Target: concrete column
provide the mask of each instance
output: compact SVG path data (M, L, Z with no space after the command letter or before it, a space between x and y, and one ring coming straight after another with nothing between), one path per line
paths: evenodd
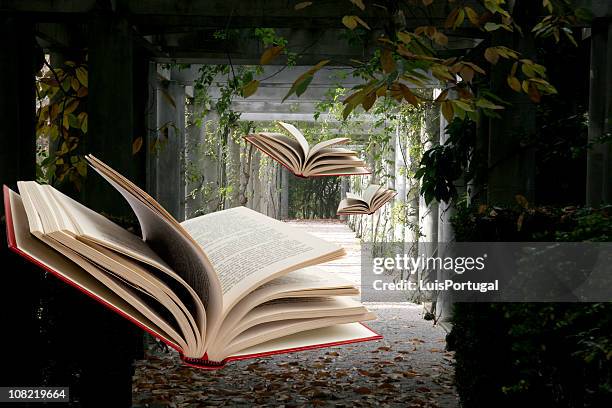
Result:
M135 129L134 112L133 60L134 56L131 28L127 21L104 15L97 15L89 21L89 48L88 52L89 74L89 85L88 108L89 119L88 133L84 141L84 151L95 155L129 179L135 182L137 172L132 155L132 144ZM85 182L83 195L85 204L96 210L119 216L131 214L129 206L109 184L97 176L90 176Z
M156 173L155 186L156 198L164 208L178 220L185 220L185 160L184 156L185 148L185 91L184 86L174 81L164 81L158 91L157 98L157 146L155 150Z
M406 168L407 164L405 158L408 149L403 147L402 133L404 130L398 125L396 128L396 133L394 138L395 154L394 160L395 164L394 173L395 174L394 187L397 192L397 200L402 203L406 203L407 187L407 175Z
M612 97L611 93L612 85L612 25L609 18L594 20L591 32L590 92L589 103L589 120L588 139L592 146L588 151L587 158L586 205L595 207L607 203L612 203L612 144L609 140L612 129ZM601 139L605 137L609 138L607 142L602 143Z
M515 196L519 194L525 196L529 202L533 202L535 195L535 148L524 146L522 142L526 137L534 134L536 129L536 108L533 102L523 93L518 93L510 89L507 84L507 73L503 70L493 70L492 86L497 95L512 104L501 112L501 119L491 119L489 128L488 161L489 170L487 199L490 204L512 205L516 203ZM532 34L527 32L522 35L515 33L509 33L499 30L494 35L493 43L497 45L505 45L520 52L522 57L533 59L536 52L535 41ZM518 24L530 24L537 14L538 6L537 2L525 0L517 0L515 17Z

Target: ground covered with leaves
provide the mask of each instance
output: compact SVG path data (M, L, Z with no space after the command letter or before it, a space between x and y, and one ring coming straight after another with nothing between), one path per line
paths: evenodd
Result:
M140 407L272 406L279 407L323 406L348 407L458 407L458 398L452 383L453 354L445 351L445 331L422 319L422 306L406 304L401 305L368 305L379 317L369 325L384 336L384 340L231 363L221 370L210 372L182 366L175 352L150 352L148 358L137 362L133 386L133 406Z

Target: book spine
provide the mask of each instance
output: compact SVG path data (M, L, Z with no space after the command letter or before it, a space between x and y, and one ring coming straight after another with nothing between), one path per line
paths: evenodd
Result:
M223 368L226 364L226 360L220 361L212 361L207 359L205 354L204 358L199 358L185 357L181 352L180 357L184 364L189 366L206 370L215 370Z

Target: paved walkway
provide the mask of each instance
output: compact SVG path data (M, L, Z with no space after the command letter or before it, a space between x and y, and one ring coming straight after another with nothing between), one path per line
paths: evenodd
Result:
M284 407L318 406L353 407L445 407L454 408L458 406L456 393L452 383L452 370L453 354L445 351L445 331L422 318L422 307L411 303L391 304L366 304L379 318L368 325L385 337L381 342L370 342L233 363L215 373L183 367L174 352L152 351L146 359L137 362L133 386L133 402L136 407L277 406ZM336 273L358 284L360 280L359 242L347 226L339 222L325 221L289 221L292 225L320 237L343 245L348 251L347 258L322 266L331 273Z

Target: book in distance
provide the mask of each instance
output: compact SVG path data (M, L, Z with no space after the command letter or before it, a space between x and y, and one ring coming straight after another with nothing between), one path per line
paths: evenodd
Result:
M348 192L346 197L339 204L337 211L337 215L369 215L375 212L397 195L396 191L391 189L387 189L379 185L369 185L365 190L361 196Z
M338 146L350 142L350 138L345 137L332 139L321 142L311 147L302 133L293 125L279 121L278 125L286 131L291 137L278 133L261 132L247 135L245 139L262 152L278 162L296 176L305 178L317 176L332 176L365 175L372 173L367 168L365 162L359 158L357 152Z

